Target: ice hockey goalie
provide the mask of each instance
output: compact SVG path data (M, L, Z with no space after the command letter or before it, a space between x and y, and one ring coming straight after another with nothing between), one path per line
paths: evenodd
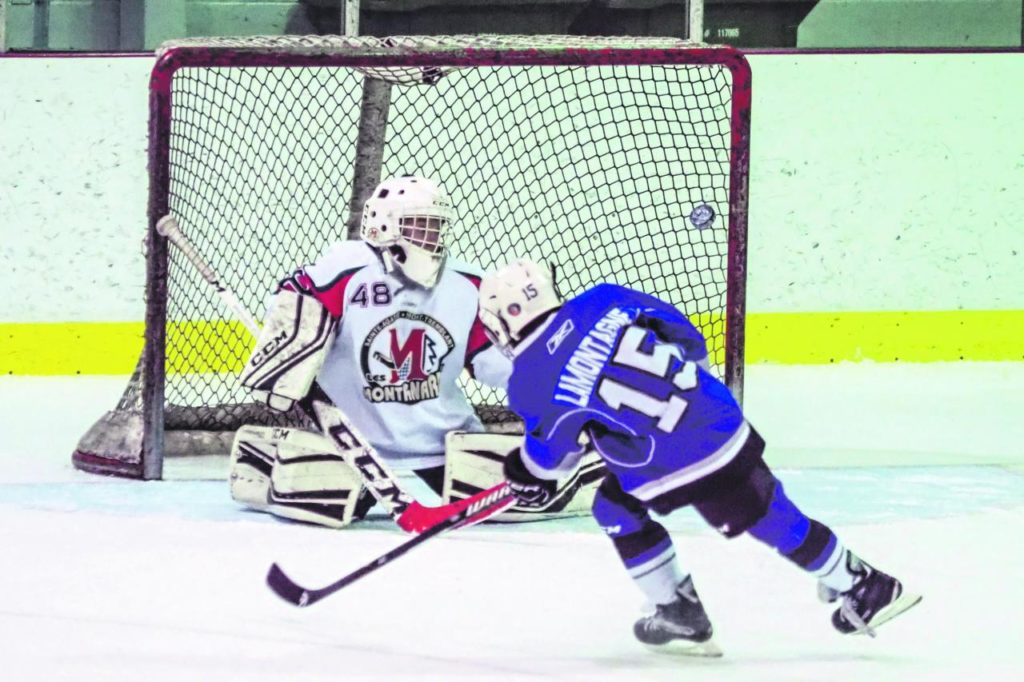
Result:
M388 178L377 186L364 206L360 240L331 244L316 262L298 269L283 280L264 323L264 332L242 375L242 383L256 399L280 410L304 399L315 383L387 465L401 476L410 472L445 502L501 482L501 462L516 438L487 434L457 381L465 373L487 385L504 388L511 366L509 359L490 342L478 317L477 292L482 270L448 255L445 236L456 214L448 196L435 181L420 177ZM239 430L232 453L231 492L241 504L290 518L341 528L362 516L373 504L337 445L315 433L254 428ZM544 509L528 512L536 519L589 506L584 488L597 474L586 464L564 482L564 494Z

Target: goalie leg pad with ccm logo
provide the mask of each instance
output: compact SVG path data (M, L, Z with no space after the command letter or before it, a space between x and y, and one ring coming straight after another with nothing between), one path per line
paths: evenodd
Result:
M359 474L338 454L332 441L321 434L300 429L279 427L243 426L237 433L232 449L230 479L232 498L250 508L268 512L279 517L335 528L347 526L358 516L357 505L364 512L366 495Z
M271 427L244 425L237 430L230 450L229 481L230 492L233 500L252 509L267 511L271 472L276 458L277 447L273 432L281 430Z
M515 434L481 433L454 431L446 435L446 458L443 502L448 503L463 499L502 482L504 461L508 454L522 445L523 437ZM577 470L558 481L556 493L545 506L537 508L524 508L513 506L488 521L496 522L526 522L586 515L590 513L596 491L604 477L605 469L599 455L590 451L583 457Z
M276 294L254 350L240 376L241 383L258 400L277 410L287 411L294 403L307 395L329 351L335 335L336 321L325 307L313 297L282 289Z

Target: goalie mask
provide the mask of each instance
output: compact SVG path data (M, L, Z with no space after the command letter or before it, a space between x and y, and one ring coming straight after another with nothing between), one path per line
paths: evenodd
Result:
M480 285L480 318L493 342L502 349L510 349L520 342L534 327L533 323L543 318L545 314L561 306L561 300L547 271L541 266L529 260L521 259L506 265L483 278Z
M449 196L437 183L422 177L405 176L386 180L379 184L365 204L362 217L361 238L378 251L388 272L398 272L407 279L426 288L431 288L436 284L446 257L444 239L454 214Z

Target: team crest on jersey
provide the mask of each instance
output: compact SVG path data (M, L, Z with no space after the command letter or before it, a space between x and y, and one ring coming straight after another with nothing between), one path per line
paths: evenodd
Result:
M362 345L360 357L363 374L368 384L364 389L364 397L372 403L397 402L409 404L436 398L440 391L440 376L445 358L455 349L455 342L451 334L439 321L428 315L406 311L400 311L383 320L370 330Z

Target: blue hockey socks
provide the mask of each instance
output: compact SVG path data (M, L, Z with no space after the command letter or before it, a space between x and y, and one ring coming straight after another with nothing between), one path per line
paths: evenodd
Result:
M748 532L757 539L774 548L781 554L815 576L825 585L838 592L844 592L852 586L854 577L846 567L846 549L829 527L804 515L786 495L781 482L776 482L773 497L766 514Z
M647 511L639 502L623 493L613 477L608 477L599 489L594 501L593 514L598 523L611 540L631 578L652 604L666 604L676 599L676 589L687 575L680 567L671 538L662 525L651 519Z

